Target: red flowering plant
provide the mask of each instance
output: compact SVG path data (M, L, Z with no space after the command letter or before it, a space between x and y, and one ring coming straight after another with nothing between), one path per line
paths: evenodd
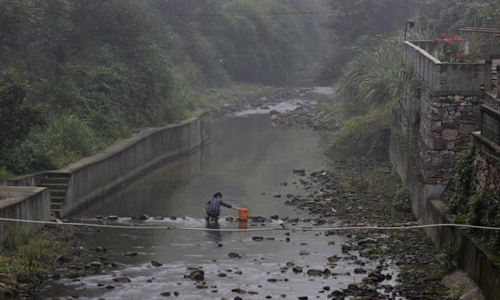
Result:
M442 62L450 63L454 63L461 62L463 57L465 53L465 41L459 38L459 36L454 34L450 34L447 38L444 32L442 32L439 38L433 38L438 44L437 54L437 58Z

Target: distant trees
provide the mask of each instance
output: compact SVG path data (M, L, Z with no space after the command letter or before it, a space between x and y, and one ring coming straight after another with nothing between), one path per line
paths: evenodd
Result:
M337 43L341 44L350 45L354 44L360 37L367 35L390 34L399 29L403 29L408 18L414 14L418 0L373 0L369 1L361 0L330 0L329 3L334 13L330 17L328 23L328 27L331 31Z
M126 136L136 128L172 122L181 118L197 104L193 90L209 86L222 86L234 81L246 81L273 84L289 84L300 66L315 59L309 49L319 49L308 35L318 24L313 20L293 15L272 15L309 7L309 0L280 1L203 0L0 0L0 77L16 78L15 81L0 80L1 150L0 166L19 173L42 169L61 167L71 161L92 153L115 140Z
M13 82L6 78L0 78L0 128L5 129L0 131L0 161L1 161L5 152L15 146L26 138L33 126L43 124L43 120L39 112L33 108L27 106L23 104L26 94L26 92L21 83Z
M433 0L419 0L418 7L415 17L419 24L419 29L428 36L438 36L440 32L446 31L449 32L456 32L461 27L492 27L496 28L500 27L500 12L499 8L500 0L445 0L441 1Z
M358 47L365 36L379 36L381 37L393 34L397 30L404 29L407 20L415 13L417 4L419 0L372 0L368 1L362 0L327 0L332 13L327 20L326 25L329 30L332 37L332 51L330 55L323 64L323 67L319 75L319 80L326 84L331 84L341 76L343 67L355 54Z

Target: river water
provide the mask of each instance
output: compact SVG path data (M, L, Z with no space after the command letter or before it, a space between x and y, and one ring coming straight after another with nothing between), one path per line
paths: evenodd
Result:
M82 256L78 262L81 266L98 260L116 262L118 267L80 278L51 280L43 288L41 299L53 299L56 295L63 299L164 299L171 292L170 297L184 299L234 299L237 295L244 299L284 298L295 299L304 295L312 299L326 299L328 293L324 289L346 289L348 284L361 281L367 274L357 275L352 272L356 266L349 260L341 260L334 265L329 265L327 258L334 255L343 256L341 246L348 238L339 236L326 236L322 233L294 231L287 234L283 231L251 232L215 232L193 231L104 229L85 238ZM253 216L272 216L307 219L307 214L285 205L286 194L305 194L298 175L293 173L293 168L302 168L309 172L327 168L322 152L322 136L308 129L277 127L272 125L265 111L248 111L232 117L214 121L210 146L190 156L164 166L131 184L79 214L78 218L91 219L99 215L116 215L122 217L116 222L121 224L140 223L127 217L144 214L168 217L163 220L149 220L140 224L165 226L170 225L201 228L206 227L204 205L215 192L221 192L227 202L248 207ZM218 224L210 228L266 228L280 225L280 220L263 223L243 223L227 221L226 216L236 217L236 211L225 209ZM285 266L289 261L308 269L328 269L340 275L327 277L310 277L305 272L296 274ZM204 269L206 283L202 284L185 277L193 267ZM112 280L117 276L127 276L132 282L118 284ZM366 270L374 269L378 262L366 261ZM278 106L282 110L293 109L294 102ZM239 294L231 291L238 288L251 293ZM238 253L242 258L229 258L228 253ZM107 249L106 253L90 250L98 247ZM158 268L151 265L152 260L164 264ZM136 257L124 256L130 251L139 253ZM262 241L255 241L252 237L263 237ZM348 254L358 256L355 250ZM385 272L395 273L390 269Z

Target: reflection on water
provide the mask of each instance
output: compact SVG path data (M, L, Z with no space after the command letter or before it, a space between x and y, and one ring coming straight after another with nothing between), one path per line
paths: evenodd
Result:
M221 232L219 231L207 231L208 236L209 234L210 240L212 240L217 244L219 244L221 241ZM211 222L207 222L206 228L211 229L220 229L220 225L219 222L215 221Z
M251 214L267 216L277 214L290 217L296 215L294 211L283 205L283 201L276 200L272 195L300 191L299 187L291 184L292 168L297 167L313 170L324 167L323 159L318 148L319 136L306 130L276 127L272 126L265 115L254 115L244 118L225 119L215 123L212 132L212 141L211 146L190 157L186 157L162 167L145 177L125 187L118 193L101 201L78 215L84 217L102 215L137 216L144 213L153 216L188 216L198 218L204 217L204 205L213 194L218 191L222 192L225 201L250 208ZM222 214L234 214L234 211L224 210ZM283 186L283 181L291 185Z

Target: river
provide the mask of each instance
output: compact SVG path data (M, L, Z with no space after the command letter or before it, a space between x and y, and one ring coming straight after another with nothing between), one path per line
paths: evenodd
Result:
M348 284L361 281L366 274L355 275L353 270L357 266L350 260L343 259L331 265L326 258L334 255L343 256L341 246L348 238L341 236L326 236L321 232L285 231L247 232L225 232L103 229L84 238L81 257L74 264L83 268L92 261L113 262L115 267L96 270L95 274L73 279L64 278L48 281L42 288L41 299L73 299L164 299L171 297L185 299L233 299L238 296L244 299L275 299L304 297L326 299L329 291L347 288ZM122 224L139 223L151 226L176 226L202 228L206 227L204 205L215 192L221 192L227 202L250 208L251 215L267 217L272 216L307 219L307 214L285 204L287 194L305 193L298 174L293 174L293 168L301 168L309 172L327 168L321 145L323 140L321 134L307 129L274 126L265 111L252 111L213 121L211 145L192 155L161 167L80 213L76 218L93 220L98 216L118 215L120 219L115 222ZM226 220L226 216L236 217L236 211L224 209L219 224L213 228L259 228L280 227L281 220L242 223ZM205 282L197 282L185 277L194 268L201 268L205 274ZM307 269L330 269L336 276L313 277L306 274ZM162 220L152 218L145 222L129 219L142 214L166 217ZM305 271L297 274L287 267L287 262L302 266ZM378 262L358 257L366 263L365 269L374 269ZM125 275L131 282L117 283L112 279ZM282 110L293 109L294 102L278 106ZM241 258L230 258L228 253L238 253ZM137 252L138 256L124 256L125 252ZM98 247L105 248L107 252L95 252ZM152 266L151 261L161 262L161 266ZM384 272L395 274L395 270L390 268ZM357 257L357 251L348 253Z

